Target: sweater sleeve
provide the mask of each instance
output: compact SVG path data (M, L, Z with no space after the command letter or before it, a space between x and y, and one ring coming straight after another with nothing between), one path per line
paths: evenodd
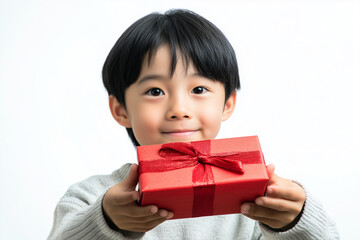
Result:
M334 221L328 217L321 204L315 200L312 196L307 193L307 198L305 204L303 213L297 224L292 228L284 232L275 232L263 224L259 222L260 229L263 235L264 239L269 240L301 240L305 239L310 240L335 240L339 239L339 235L337 231L336 226Z
M124 231L114 231L108 226L103 215L102 208L102 200L104 195L108 188L123 180L129 172L130 164L126 164L111 175L105 176L95 176L72 186L68 190L59 202L55 210L53 228L48 238L49 240L56 239L124 239L139 239L144 234Z

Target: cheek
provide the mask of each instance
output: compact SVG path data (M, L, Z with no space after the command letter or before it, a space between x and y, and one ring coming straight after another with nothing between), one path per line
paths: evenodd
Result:
M133 121L131 121L133 130L136 137L138 141L141 145L145 145L149 142L153 142L153 139L158 131L161 123L161 114L157 112L157 108L141 107L139 107L137 112L133 113L132 117Z
M212 139L216 137L220 128L222 120L222 111L221 111L223 106L216 103L212 104L208 104L206 107L202 108L202 111L200 112L202 125L207 138L211 138Z

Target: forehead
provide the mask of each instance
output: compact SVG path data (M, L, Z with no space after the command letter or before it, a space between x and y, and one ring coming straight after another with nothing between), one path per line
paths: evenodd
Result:
M190 72L197 72L191 60L186 56L178 49L173 52L169 45L165 44L160 46L154 51L148 51L144 57L143 60L139 77L145 73L157 72L166 75L173 76L176 67L178 71L184 71L185 73Z

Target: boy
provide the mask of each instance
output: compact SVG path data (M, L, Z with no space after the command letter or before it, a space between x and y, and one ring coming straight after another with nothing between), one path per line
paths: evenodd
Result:
M112 115L119 124L125 127L135 146L173 142L214 139L219 131L221 123L229 118L234 110L236 99L236 90L240 88L236 58L232 47L221 31L208 21L195 13L183 10L174 10L163 14L151 14L137 21L126 30L116 43L107 58L103 68L103 82L109 94L109 104ZM60 201L56 209L54 224L49 239L238 239L338 239L334 223L329 220L319 204L310 197L299 184L275 175L273 165L267 167L270 180L267 189L267 196L259 197L252 203L244 203L240 207L242 214L238 214L171 220L173 213L165 209L160 209L156 206L140 206L136 203L140 193L134 190L138 180L136 164L128 164L106 176L95 176L72 186Z

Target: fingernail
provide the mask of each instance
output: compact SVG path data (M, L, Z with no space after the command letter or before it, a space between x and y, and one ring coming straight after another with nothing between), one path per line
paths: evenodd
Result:
M161 218L162 217L167 217L168 214L166 213L168 212L162 211L160 213Z
M155 214L157 212L157 208L155 207L153 207L150 209L151 213Z
M256 199L255 202L257 205L263 205L263 201L259 199Z
M171 212L170 212L167 217L167 219L169 219L173 218L174 214Z
M271 194L273 191L274 190L270 187L268 187L267 190L267 194Z
M246 204L243 204L241 207L241 213L246 214L248 214L250 209L250 206Z

